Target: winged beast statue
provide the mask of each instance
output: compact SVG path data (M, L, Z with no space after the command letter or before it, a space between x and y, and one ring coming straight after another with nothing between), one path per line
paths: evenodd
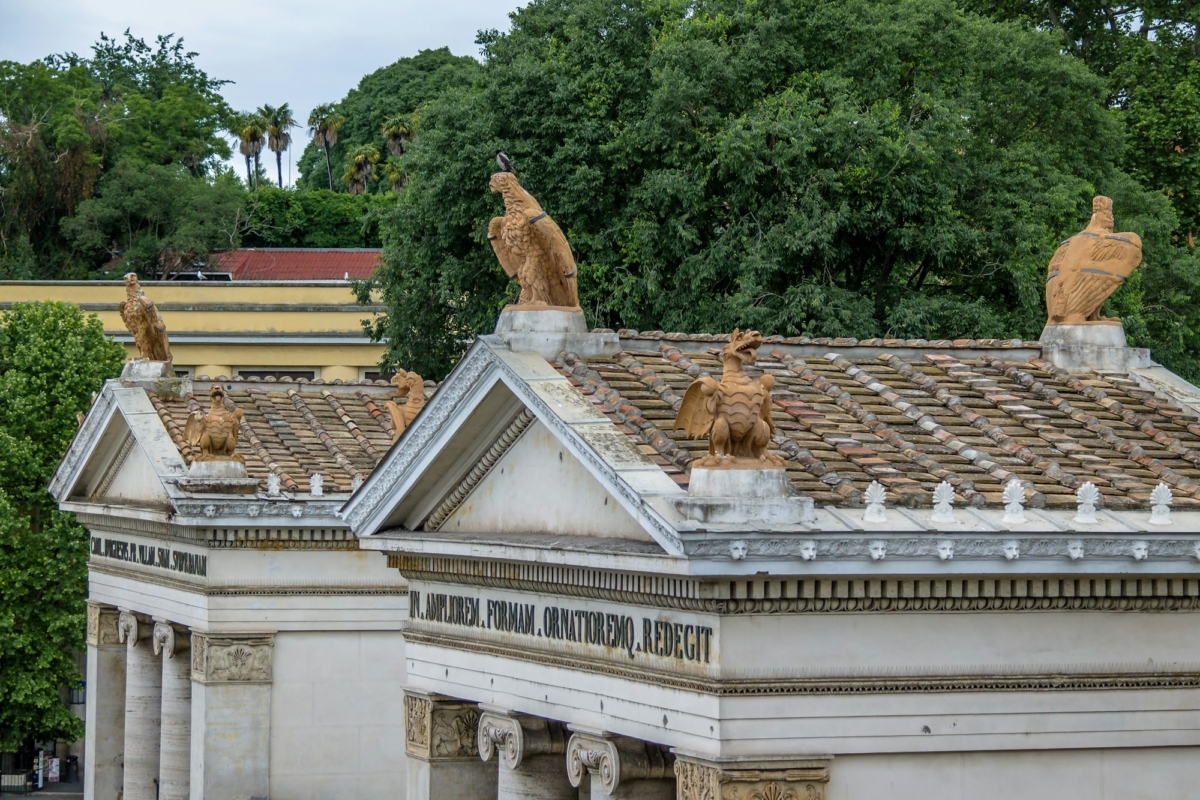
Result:
M143 292L135 272L124 275L127 297L118 306L119 313L125 325L132 335L141 357L150 361L170 362L171 358L166 327L156 306Z
M392 400L387 400L384 405L392 421L394 429L393 442L397 441L425 405L424 384L420 375L414 372L408 372L401 369L394 374L391 381L398 389L398 398L408 397L407 403L402 406Z
M490 220L488 238L504 271L521 285L521 292L517 307L536 308L554 307L577 310L579 306L576 278L576 265L568 241L560 228L545 212L535 198L524 189L513 172L501 171L492 175L489 185L492 191L502 195L505 205L505 215Z
M722 350L723 372L720 382L707 376L695 380L687 390L679 410L674 428L684 430L690 438L709 438L709 455L694 463L703 468L778 468L784 465L783 459L768 452L767 447L775 431L771 415L771 393L775 380L769 373L755 379L746 374L746 366L754 364L763 340L759 332L734 330L729 343Z
M191 413L185 424L184 437L189 444L200 450L200 454L195 457L194 461L244 461L244 457L235 452L237 443L240 424L244 413L241 408L236 408L232 412L225 408L224 402L227 396L224 387L218 384L210 390L211 406L207 414L198 410Z
M1139 235L1132 233L1115 233L1111 198L1096 196L1093 201L1093 214L1089 225L1081 232L1063 242L1054 254L1049 266L1046 287L1048 325L1111 324L1119 321L1099 317L1099 311L1104 302L1133 272L1142 261L1142 245Z

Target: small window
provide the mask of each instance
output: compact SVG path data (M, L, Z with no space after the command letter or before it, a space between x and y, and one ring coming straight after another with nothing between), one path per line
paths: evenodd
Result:
M316 374L315 371L309 370L237 370L237 378L258 378L262 379L271 378L278 380L285 378L289 378L293 380L303 379L313 380Z
M395 373L385 373L378 371L365 370L361 373L364 380L377 381L379 380L390 381L394 374Z

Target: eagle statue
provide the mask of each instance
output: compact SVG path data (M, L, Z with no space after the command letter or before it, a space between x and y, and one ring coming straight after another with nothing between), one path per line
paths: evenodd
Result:
M211 405L207 414L197 410L192 412L185 423L184 438L192 447L200 449L200 454L194 457L193 461L244 461L244 457L236 453L239 429L244 412L241 408L236 408L232 412L225 408L226 391L223 386L217 384L210 389Z
M505 205L505 215L492 219L489 225L488 238L504 271L521 285L518 307L539 308L553 307L579 310L576 276L576 265L568 241L559 226L545 212L535 198L522 187L515 173L505 170L493 174L489 184L491 191L502 195Z
M1111 198L1096 196L1093 201L1093 214L1089 225L1081 232L1063 242L1056 251L1049 265L1046 285L1047 325L1111 324L1118 321L1100 317L1099 311L1105 301L1133 272L1142 260L1141 238L1135 233L1115 233Z
M119 304L118 309L123 322L132 335L141 357L150 361L171 362L171 357L166 327L156 306L143 292L135 272L124 275L127 298Z

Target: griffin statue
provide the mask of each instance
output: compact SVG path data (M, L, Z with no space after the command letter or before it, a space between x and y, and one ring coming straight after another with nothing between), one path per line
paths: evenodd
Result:
M1046 299L1049 325L1112 324L1120 321L1099 317L1099 311L1105 301L1133 272L1142 260L1141 238L1135 233L1115 233L1111 198L1096 196L1093 201L1093 215L1087 228L1061 244L1050 262L1046 287Z
M237 443L240 424L244 413L241 408L235 408L232 412L225 408L226 391L223 386L217 384L210 389L211 407L207 414L197 410L190 414L185 424L184 436L187 442L195 448L199 448L200 454L194 457L193 461L235 461L244 462L244 457L235 452Z
M407 397L409 401L402 407L392 400L386 400L385 408L391 417L394 429L393 442L397 441L425 405L424 386L423 380L419 374L400 369L394 374L391 381L397 388L399 398Z
M132 335L141 357L150 361L170 362L171 358L166 327L154 303L146 297L134 272L124 275L127 297L118 307L121 318Z
M579 308L576 278L576 265L565 235L534 198L521 186L515 173L502 170L492 175L489 185L492 191L501 194L505 203L505 216L493 218L489 225L488 238L505 272L520 283L521 291L517 307L532 308L554 307L575 310Z
M763 341L759 332L734 330L729 343L722 349L723 373L720 382L708 376L698 378L688 387L678 413L674 428L684 430L690 438L709 438L709 455L696 461L694 465L704 468L778 468L784 465L783 459L768 452L767 447L775 431L771 415L771 392L775 379L768 373L754 380L746 372L746 366L756 363L757 350Z

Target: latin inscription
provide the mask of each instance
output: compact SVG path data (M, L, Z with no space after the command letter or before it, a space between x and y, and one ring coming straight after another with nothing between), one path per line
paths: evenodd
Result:
M409 614L413 619L561 641L593 645L623 651L632 659L644 654L703 664L710 663L714 632L711 627L646 617L636 620L633 616L556 606L539 607L535 604L438 593L425 593L409 590Z
M207 564L207 556L150 545L145 545L123 540L91 536L91 555L197 576L206 576Z

